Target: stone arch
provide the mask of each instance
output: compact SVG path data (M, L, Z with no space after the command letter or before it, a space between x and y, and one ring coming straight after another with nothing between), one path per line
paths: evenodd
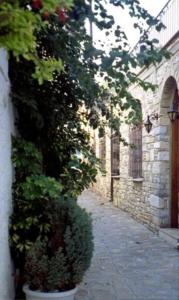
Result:
M165 82L162 90L161 103L161 114L166 113L167 113L171 104L172 103L176 88L177 88L177 83L176 79L172 76L169 76Z
M171 143L171 124L168 116L168 112L173 101L174 95L177 88L177 81L174 76L169 76L164 82L162 89L161 95L160 108L160 116L159 120L160 124L161 127L165 127L165 136L163 136L164 141ZM170 149L167 150L170 151Z
M171 227L171 223L172 197L172 176L173 172L172 161L172 126L168 116L168 112L173 101L174 97L177 87L177 81L174 76L169 76L164 82L163 87L161 92L160 113L160 125L163 130L164 134L160 136L160 151L165 153L166 154L168 153L167 157L169 158L162 162L163 167L165 170L165 177L166 195L165 193L166 206L167 208L165 212L166 221L164 222L166 226Z

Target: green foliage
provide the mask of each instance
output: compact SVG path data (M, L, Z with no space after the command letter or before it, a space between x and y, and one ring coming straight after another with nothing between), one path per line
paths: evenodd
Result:
M88 268L92 257L93 247L92 227L91 218L87 212L78 206L76 202L72 199L62 199L55 203L52 216L51 229L52 231L47 242L43 242L38 239L31 248L27 255L25 269L27 276L27 282L31 289L37 289L43 291L52 291L57 290L64 291L75 287L76 284L80 283L83 277L84 273Z
M118 132L119 126L123 121L121 117L124 110L126 117L126 122L133 123L140 119L139 102L129 91L131 84L137 84L146 90L156 88L152 85L138 78L135 70L136 66L145 67L160 62L163 57L167 57L167 53L157 48L156 40L150 41L144 25L154 25L158 31L162 26L161 22L155 19L139 6L138 0L109 0L115 7L127 7L131 16L138 22L134 25L141 35L137 52L130 52L128 41L124 31L114 23L114 18L110 16L100 0L93 0L94 13L91 9L91 0L74 0L73 5L67 13L67 18L65 24L60 22L56 14L50 15L48 22L44 22L40 15L45 12L46 5L57 4L56 0L43 0L44 6L39 12L27 12L30 19L33 15L34 22L30 21L29 25L31 37L28 36L27 45L21 47L22 53L16 52L16 47L10 45L8 50L12 52L9 71L12 90L12 100L18 113L17 125L19 134L24 140L33 143L22 146L22 153L18 153L14 159L16 167L16 180L14 188L14 210L11 220L11 242L15 264L23 270L24 266L24 256L27 250L35 243L38 249L31 248L29 255L34 253L33 257L28 256L27 262L35 262L28 265L29 273L29 282L34 288L50 289L67 289L72 286L69 282L75 284L81 280L83 272L89 265L92 247L91 240L91 230L88 224L88 218L75 203L77 195L95 179L96 172L95 165L96 161L91 152L89 134L87 130L88 126L95 128L102 128L108 125ZM115 45L106 53L104 47L99 48L93 44L91 38L86 30L86 19L91 21L101 30L108 34L115 32ZM39 265L42 271L42 279L40 276L37 261L39 247L36 243L37 238L44 241L46 246L43 251ZM16 1L17 9L21 9L25 13L23 1ZM82 158L78 160L75 156L77 151L82 154ZM50 272L46 278L47 265ZM111 113L115 107L115 116ZM70 195L74 200L68 200ZM18 27L15 23L13 30ZM61 282L62 272L64 281ZM31 39L32 45L28 44ZM24 4L29 4L28 0ZM11 6L16 5L12 2Z
M57 59L53 58L49 59L43 59L38 56L37 45L36 32L47 26L47 22L44 21L42 17L42 13L47 11L53 14L57 6L62 8L65 4L66 9L71 7L72 3L72 0L66 0L68 1L60 0L43 0L43 9L34 13L33 10L28 9L28 4L30 7L31 1L4 1L6 0L0 2L0 47L5 48L8 52L13 54L16 59L18 60L22 57L29 61L33 62L35 65L35 70L33 76L37 79L40 85L45 80L53 80L53 71L60 71L63 69L63 65L61 59Z
M35 29L41 26L41 21L40 16L35 14L30 11L20 7L17 2L13 3L9 3L6 1L0 4L0 29L1 33L0 40L0 47L6 48L8 52L13 51L14 56L18 58L20 55L24 55L28 60L36 51L36 37L34 34Z
M35 65L21 57L18 63L12 56L10 62L10 74L12 90L12 100L18 112L18 129L20 134L25 140L33 142L41 152L43 157L43 171L45 175L56 178L61 181L64 187L64 192L75 197L85 188L95 181L96 170L94 158L91 154L89 134L86 129L88 125L103 130L104 126L110 126L117 132L122 122L137 124L141 119L141 113L138 107L139 100L132 96L129 90L131 84L138 84L145 90L154 90L155 86L138 78L135 72L137 66L145 67L161 61L162 57L167 57L166 53L156 48L156 40L150 40L145 30L145 24L157 26L162 23L155 19L139 6L138 1L110 1L113 5L128 7L130 14L138 24L141 35L138 52L130 52L128 43L125 33L119 26L115 26L113 17L109 15L99 0L94 0L94 14L91 10L90 1L73 1L74 5L68 12L68 17L65 25L60 24L58 19L53 15L48 19L48 26L40 28L36 35L39 57L44 56L49 59L63 60L64 68L60 73L56 72L52 81L42 81L46 71L37 70L40 86L32 77ZM114 30L116 38L115 46L107 53L93 44L91 38L86 31L86 19L91 20L97 26L106 33L110 30ZM82 152L83 160L73 159L76 151ZM103 87L98 80L100 75L103 82ZM111 112L115 107L115 116ZM125 110L126 119L122 118ZM45 79L51 79L48 75ZM51 74L51 63L49 65Z
M62 185L53 178L48 177L41 175L31 176L27 177L25 181L21 183L16 182L14 186L14 209L13 213L11 217L10 232L10 239L12 252L18 266L26 251L40 235L45 241L49 232L51 213L50 206L51 208L51 202L56 201L59 197L62 189Z
M99 162L98 160L94 155L90 154L87 151L86 155L81 154L81 158L80 158L75 155L73 155L71 160L69 162L64 169L64 173L60 174L60 178L63 183L64 189L65 194L66 194L72 197L77 198L85 188L89 188L89 187L91 183L96 181L97 169L98 164L99 166Z
M20 185L19 186L22 192L22 196L23 196L25 200L30 201L30 200L35 201L33 200L39 199L39 203L42 199L56 199L60 196L59 195L62 190L62 185L53 178L47 177L43 175L38 175L40 176L35 176L27 177L25 182L24 182Z
M42 10L45 11L52 12L52 13L54 12L54 8L59 7L63 7L61 8L65 7L67 9L71 8L73 4L73 0L43 0L43 6Z
M144 89L154 89L154 86L138 78L134 69L137 65L146 66L160 62L163 56L167 56L167 54L156 48L156 40L150 41L142 23L162 27L161 23L153 18L143 9L139 5L138 1L109 1L117 7L122 5L128 7L130 15L138 20L138 28L141 34L139 45L139 52L130 52L126 35L120 27L115 27L113 17L109 15L99 0L94 0L94 14L91 10L90 1L75 0L74 5L68 13L68 19L65 25L60 24L54 14L48 19L48 25L42 26L36 31L30 30L34 35L39 56L44 58L40 68L23 57L19 56L19 62L11 56L10 65L10 74L12 90L12 100L18 112L18 129L21 136L26 140L35 144L42 154L43 173L49 177L53 177L60 181L63 187L63 193L76 197L82 190L95 180L96 171L94 158L90 154L91 150L89 146L89 135L85 128L88 124L94 128L110 125L117 132L122 121L121 117L123 110L128 112L127 122L134 123L141 118L137 100L129 93L130 84L138 84ZM91 38L86 31L86 19L93 21L99 28L107 33L111 29L115 29L116 45L107 53L102 49L97 49L93 44ZM41 158L35 165L31 163L34 154L30 154L26 162L26 156L15 160L17 174L19 174L18 166L25 175L19 175L19 178L39 174L41 169ZM44 198L43 190L46 186L51 190L49 178L47 183L45 177L31 177L25 179L24 188L27 193L27 197L33 197L33 189L38 190ZM46 79L50 79L49 74L54 70L50 61L55 62L53 58L64 61L64 71L55 73L52 81L43 81L43 75ZM22 9L24 13L31 17L30 12L23 7L18 1L10 5L16 5L17 9ZM36 67L38 80L43 84L39 86L36 80L31 77ZM37 19L44 23L39 17L40 13L31 12L33 20ZM79 160L74 157L77 150L83 154L83 159ZM100 74L106 88L102 87L97 80ZM44 5L56 5L56 1L44 1ZM16 195L18 203L19 190L23 193L21 186ZM114 107L116 113L115 117L111 112ZM6 5L8 1L4 1L1 5ZM82 113L80 107L85 107ZM48 75L44 70L49 69ZM109 93L110 88L114 93Z
M56 76L55 81L46 83L39 87L37 83L31 79L31 84L29 85L30 68L29 64L24 61L17 64L11 59L10 72L12 80L13 101L19 113L18 129L20 133L24 138L33 142L41 149L43 156L43 168L46 175L61 179L64 186L65 190L69 189L70 192L74 194L78 193L90 184L95 178L95 158L90 154L89 139L89 134L84 127L86 118L82 119L80 112L80 108L82 104L82 94L80 97L77 89L71 78L65 73ZM74 161L74 156L77 150L81 152L83 156L83 163L80 167L80 161ZM79 173L70 167L75 167L83 172ZM18 73L15 67L15 64L18 69ZM24 124L22 128L20 124ZM20 96L18 91L21 91Z
M31 143L19 138L13 138L13 153L12 157L15 168L15 180L13 188L14 194L14 209L11 217L10 234L10 239L13 256L18 266L23 260L26 251L33 243L37 237L42 237L46 240L49 233L49 224L51 217L51 202L58 200L61 194L71 196L75 199L84 188L89 186L90 182L95 179L96 172L95 165L95 161L91 156L88 161L80 162L78 158L75 155L67 167L64 174L62 174L60 182L51 177L44 176L42 166L43 164L41 152Z
M48 81L52 81L53 79L53 75L55 71L59 72L63 70L63 65L61 60L59 59L57 60L53 58L46 60L42 60L36 65L35 69L35 73L33 74L33 78L34 78L38 80L39 84L43 84L44 79L45 80Z
M18 138L13 138L12 141L13 146L12 151L12 160L15 168L16 176L16 180L21 181L27 177L33 174L35 175L40 174L42 174L43 167L42 166L43 161L41 152L37 149L33 143L27 142L25 140Z
M15 180L13 188L14 198L14 206L13 213L11 217L10 228L10 240L12 252L16 264L19 266L23 263L25 253L37 238L37 237L41 237L46 240L49 232L49 224L51 216L50 206L52 201L56 201L59 197L63 188L62 184L53 178L44 176L43 174L42 161L42 154L35 146L35 145L19 138L13 138L13 153L12 157L15 168Z

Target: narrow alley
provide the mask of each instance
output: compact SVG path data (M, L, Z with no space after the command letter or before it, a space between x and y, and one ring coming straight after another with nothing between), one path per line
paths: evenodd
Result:
M101 199L92 192L86 191L79 198L80 205L92 213L93 218L95 249L91 267L87 273L77 295L76 300L170 300L179 300L179 251L171 246L141 224L132 219L129 215L108 203L103 203Z

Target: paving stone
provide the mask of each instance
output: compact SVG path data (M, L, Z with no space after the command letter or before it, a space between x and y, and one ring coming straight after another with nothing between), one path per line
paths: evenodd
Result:
M117 296L114 292L109 289L110 290L105 290L104 287L100 289L92 288L91 290L91 294L93 298L93 299L98 300L110 300L108 299L118 300Z
M103 200L90 191L85 191L79 198L79 204L93 214L93 219L95 250L91 266L85 276L75 300L179 300L179 252L155 234L147 229L145 226L135 221L126 213L117 208L113 207L111 203L106 203L102 206Z
M82 287L78 292L75 298L75 300L77 299L80 300L88 300L89 299L89 295L87 290L83 290Z

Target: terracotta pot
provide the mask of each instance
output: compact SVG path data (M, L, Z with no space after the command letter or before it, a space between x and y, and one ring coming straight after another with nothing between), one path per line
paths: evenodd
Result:
M26 300L74 300L74 297L78 289L77 287L71 290L63 292L49 292L33 291L29 289L28 285L24 285L23 288L23 290L26 296Z

